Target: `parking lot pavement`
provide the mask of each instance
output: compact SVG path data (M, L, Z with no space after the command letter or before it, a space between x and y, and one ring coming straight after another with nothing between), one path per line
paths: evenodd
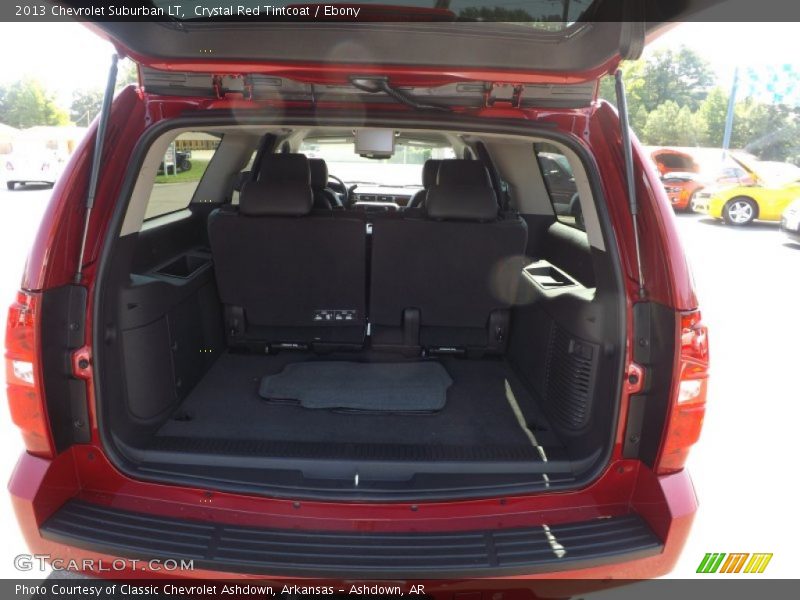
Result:
M698 215L677 215L677 224L694 273L703 316L710 329L712 369L706 422L700 443L692 451L689 465L701 503L691 536L672 577L692 577L705 552L774 552L774 557L762 577L795 577L797 552L793 538L795 505L794 476L791 467L800 414L799 390L800 356L797 345L800 338L800 286L796 277L800 270L800 245L791 244L771 223L742 228L728 227ZM0 191L0 301L7 306L18 286L25 259L50 193L47 189ZM7 494L0 494L0 528L5 537L0 556L0 577L22 576L13 569L12 558L27 548L19 534ZM21 449L19 437L4 407L5 418L0 418L0 478L7 481Z
M677 215L678 227L694 273L701 310L710 331L711 374L706 418L701 439L690 455L689 466L701 504L689 541L672 576L691 577L706 552L769 552L775 554L764 575L771 577L795 577L798 552L792 532L796 507L796 482L792 467L800 419L800 281L800 246L789 242L774 224L759 223L740 229L697 215Z

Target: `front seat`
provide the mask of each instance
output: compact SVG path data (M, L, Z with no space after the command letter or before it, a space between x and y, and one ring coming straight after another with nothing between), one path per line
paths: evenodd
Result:
M313 208L330 210L334 208L342 208L338 198L331 190L327 188L328 180L328 170L326 162L322 159L316 158L308 159L310 169L311 183L314 201Z
M429 189L436 184L438 169L443 160L435 159L429 159L424 163L422 171L422 181L423 189L416 192L409 202L406 208L419 208L423 206Z

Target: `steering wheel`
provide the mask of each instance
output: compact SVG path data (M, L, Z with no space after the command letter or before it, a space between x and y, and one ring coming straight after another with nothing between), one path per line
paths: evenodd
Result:
M351 196L352 190L354 190L356 186L348 187L343 180L336 176L328 173L328 179L333 180L341 189L344 196L344 207L347 208L351 203Z

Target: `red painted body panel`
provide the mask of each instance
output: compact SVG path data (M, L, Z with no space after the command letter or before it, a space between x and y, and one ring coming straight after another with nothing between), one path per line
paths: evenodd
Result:
M91 444L72 448L50 461L23 454L9 486L18 518L32 550L66 558L85 558L99 555L46 541L39 536L38 526L66 500L76 495L91 502L168 516L285 528L361 531L437 531L511 527L572 521L635 511L641 514L665 543L665 551L657 556L618 564L548 575L560 578L634 578L659 576L671 570L685 541L697 505L687 473L658 477L638 462L621 460L629 391L624 391L612 462L600 478L584 489L468 501L419 503L413 511L411 503L299 502L136 481L120 473L104 455L97 428L93 382L87 381L93 435ZM217 109L260 110L267 105L234 98L153 98L130 86L118 95L111 114L106 157L101 169L101 175L84 258L84 283L93 299L94 266L135 142L149 126L189 110ZM602 102L581 110L522 110L499 106L468 112L476 117L547 121L570 133L591 152L598 167L623 268L629 307L637 300L637 272L630 215L626 204L619 129L614 108ZM697 304L685 258L676 233L673 214L655 169L636 143L634 156L637 172L643 266L649 299L680 310L693 310ZM22 286L26 290L43 290L71 282L78 260L76 253L95 132L95 124L75 154L64 178L57 184L27 264ZM333 80L340 75L341 68L316 68ZM86 346L92 344L91 304L86 327ZM438 80L458 78L464 74L436 72ZM405 69L410 81L423 74ZM348 105L329 105L329 110L348 109ZM193 572L193 576L221 574ZM169 65L183 71L187 65ZM628 338L628 362L631 342Z

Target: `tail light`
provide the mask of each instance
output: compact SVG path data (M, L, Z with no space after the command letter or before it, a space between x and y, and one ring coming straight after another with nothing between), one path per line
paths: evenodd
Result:
M655 469L660 475L676 472L683 468L690 448L698 440L704 419L705 412L709 366L708 337L707 329L701 320L701 315L699 311L681 314L678 344L678 380L674 388L668 421Z
M49 426L41 376L39 332L39 296L19 291L16 300L9 309L6 333L6 372L7 392L12 420L21 430L26 448L32 454L44 457L54 456L54 446Z

